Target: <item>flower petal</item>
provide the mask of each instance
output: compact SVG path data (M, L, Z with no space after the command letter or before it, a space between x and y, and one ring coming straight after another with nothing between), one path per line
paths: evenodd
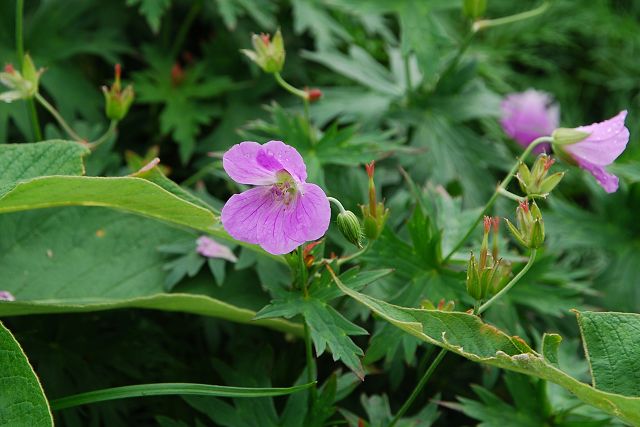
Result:
M197 246L196 251L201 255L208 258L218 258L227 260L231 262L236 262L237 258L231 250L231 249L206 236L200 236L196 242Z
M259 185L268 185L276 182L276 172L286 170L299 182L304 182L307 178L305 162L296 149L279 141L270 141L263 145L248 140L232 147L223 155L223 166L228 175L235 181L242 184Z
M267 251L273 254L282 254L290 252L307 241L311 241L321 238L326 232L329 225L331 212L328 200L323 190L315 184L304 183L300 185L297 197L288 205L274 199L270 207L265 210L258 221L258 229L257 234L260 245Z
M235 145L228 150L223 156L223 166L228 175L235 181L242 184L257 185L266 185L276 183L276 173L278 169L275 170L266 168L258 163L258 153L262 150L262 146L256 142L246 141Z
M281 141L270 141L263 145L263 150L260 155L259 162L268 161L270 165L280 164L280 169L284 169L300 182L306 181L307 177L306 166L302 157L296 149L290 146L285 144Z
M629 140L629 131L625 126L624 122L627 114L626 110L608 120L587 126L583 126L576 128L576 130L591 133L586 139L577 143L565 146L564 150L573 156L578 163L585 162L596 165L604 166L612 163L624 150Z
M606 171L602 166L590 163L586 161L582 160L578 160L578 164L582 169L586 170L593 175L601 187L603 187L607 193L612 193L617 191L619 185L619 181L618 177Z
M555 128L557 128L559 121L559 109L558 105L552 103L552 98L545 92L530 89L524 92L511 94L506 97L501 104L502 116L500 121L504 131L510 137L525 147L538 137L550 135ZM542 152L546 147L540 146L535 149L536 152Z
M255 244L259 243L257 235L257 222L262 213L262 210L269 207L274 199L268 186L261 186L246 191L242 193L233 195L226 203L223 208L221 214L221 222L226 231L235 239L246 242Z

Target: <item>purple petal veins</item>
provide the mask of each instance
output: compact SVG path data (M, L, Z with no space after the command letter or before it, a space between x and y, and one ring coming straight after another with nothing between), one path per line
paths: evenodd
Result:
M330 219L330 209L328 200L323 190L315 184L306 183L306 167L300 154L293 148L280 141L271 141L261 146L254 142L244 142L231 148L223 157L223 166L232 179L240 183L258 185L256 187L231 197L222 209L221 220L224 227L230 235L236 239L260 245L264 249L273 254L282 254L290 252L307 241L315 240L323 236L328 228Z
M15 301L15 297L8 291L0 291L0 301Z

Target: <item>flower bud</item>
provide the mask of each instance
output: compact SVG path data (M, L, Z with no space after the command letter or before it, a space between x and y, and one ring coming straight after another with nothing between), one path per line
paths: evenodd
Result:
M487 6L487 0L464 0L463 7L463 14L468 17L472 19L476 19L481 17L485 13Z
M545 236L544 223L540 210L535 202L530 207L526 201L521 203L516 210L516 222L517 226L515 226L507 219L505 219L509 229L518 242L524 246L532 249L541 247L543 245Z
M358 248L362 248L362 229L359 220L353 212L347 210L342 212L338 214L337 218L337 222L338 228L344 237L351 243L358 247Z
M10 64L6 66L3 72L0 72L0 82L10 90L0 94L0 100L9 103L19 99L29 99L34 97L38 91L39 79L44 70L43 69L37 70L30 56L26 53L23 58L22 73L18 71Z
M308 97L308 101L311 103L318 101L323 95L322 91L320 89L314 88L310 88L312 89L305 89L305 93L306 92Z
M561 146L574 144L579 142L587 138L591 133L575 130L577 129L565 128L558 128L553 131L552 136L553 140L552 145L557 146Z
M132 86L128 85L123 91L121 88L121 68L120 64L115 64L115 76L113 85L109 88L103 85L102 89L105 99L105 114L110 120L119 121L125 117L134 99L134 92Z
M530 196L546 197L559 183L565 174L562 171L548 176L549 169L554 164L555 160L551 157L545 154L541 154L536 160L531 171L523 162L520 163L516 177L523 192Z
M264 71L268 73L277 73L282 70L285 60L285 52L282 35L279 28L271 40L269 34L260 34L262 35L252 34L252 40L253 50L244 49L240 50Z
M360 206L363 214L364 232L365 235L368 239L373 240L377 239L384 228L386 220L389 214L389 210L386 209L383 202L377 202L375 184L373 179L375 167L375 162L373 161L365 166L369 180L369 204Z
M466 289L469 295L476 300L480 300L484 298L482 291L478 269L478 265L475 258L473 252L471 252L468 264L467 270L466 285Z

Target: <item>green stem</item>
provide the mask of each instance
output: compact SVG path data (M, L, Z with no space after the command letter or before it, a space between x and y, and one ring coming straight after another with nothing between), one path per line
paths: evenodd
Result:
M60 114L40 93L36 93L35 98L56 120L68 135L72 137L76 142L86 143L86 139L81 137L71 128Z
M312 343L309 326L305 317L304 322L304 336L307 370L308 383L316 382L316 370L313 356ZM304 252L301 245L298 249L299 257L299 263L301 287L302 288L305 299L308 298L307 279L307 269L304 258ZM317 390L314 384L309 391L310 396L309 407L310 411L313 406L316 399Z
M332 197L327 197L328 201L332 203L338 207L340 213L342 213L346 212L345 208L343 206L340 201Z
M453 71L458 64L463 55L466 51L470 45L474 35L474 32L469 32L465 37L459 47L455 55L440 75L437 80L436 85L440 82Z
M292 94L299 97L304 100L308 100L309 96L307 92L296 88L284 80L279 72L275 72L274 76L279 85Z
M498 188L498 194L517 202L522 202L528 199L525 197L519 196L503 188Z
M96 140L89 143L90 149L94 150L98 148L99 146L105 142L112 136L116 129L118 121L114 120L112 120L106 132L100 137Z
M171 50L171 55L174 59L177 56L178 52L183 45L186 38L188 32L193 22L199 13L202 6L202 0L193 2L190 9L182 23L174 40Z
M551 142L554 140L550 137L540 137L533 141L525 150L504 179L501 184L497 188L474 222L464 235L451 250L443 260L443 264L447 262L460 247L465 243L467 239L473 232L478 224L493 205L502 189L504 190L514 177L518 169L520 162L524 162L529 155L537 145L547 142Z
M549 3L546 0L543 4L536 8L528 11L500 18L483 20L476 21L473 25L473 31L476 32L486 28L513 23L519 21L531 18L541 14L549 7Z
M18 64L20 64L20 68L23 68L24 56L23 22L24 10L24 0L17 0L16 3L15 28L16 50L18 58ZM28 99L26 102L35 141L43 140L35 105L32 99Z
M259 397L284 395L303 390L312 386L312 384L307 384L286 388L255 388L237 387L187 383L158 383L154 384L144 384L111 388L76 394L51 401L50 405L53 410L59 410L97 402L134 397L139 397L169 395L197 395L227 397Z
M477 309L476 314L480 314L487 310L495 301L507 292L524 276L534 263L536 255L536 249L531 249L531 251L528 262L525 265L518 273L504 288L483 304Z
M404 415L411 406L441 362L448 351L448 350L443 347L436 356L414 389L411 394L394 417L388 426L389 427L393 427Z

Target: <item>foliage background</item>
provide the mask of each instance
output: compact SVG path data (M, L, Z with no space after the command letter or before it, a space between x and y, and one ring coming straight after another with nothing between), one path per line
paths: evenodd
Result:
M466 306L461 274L442 268L436 256L420 257L407 226L416 198L398 170L402 166L418 186L425 209L445 246L466 216L459 209L481 206L520 149L501 132L497 120L501 95L531 87L551 92L561 105L561 124L568 127L599 121L627 107L632 138L628 150L612 169L622 177L621 190L608 196L585 174L573 168L544 210L549 243L542 259L520 285L487 318L492 324L532 340L545 330L571 337L563 356L583 379L588 378L570 308L637 312L640 307L637 210L640 206L640 151L637 145L640 61L640 4L634 1L556 0L542 16L480 32L459 57L455 55L467 35L469 23L461 14L461 2L449 1L216 0L130 0L118 2L50 0L26 2L25 45L38 65L48 68L41 81L45 93L75 127L88 135L99 135L106 127L100 86L111 81L113 63L122 63L125 79L134 83L137 102L121 125L117 139L88 158L88 175L120 175L128 173L126 158L130 150L143 157L155 149L172 177L217 207L237 188L225 179L218 154L241 140L281 139L304 152L313 179L353 209L365 200L366 182L362 164L376 157L378 184L392 211L387 233L366 258L368 265L398 269L371 289L373 295L414 307L424 298L453 299ZM50 398L108 386L160 381L292 385L305 365L302 341L276 331L187 314L126 309L108 312L32 316L5 320L24 347ZM540 416L542 399L531 398L541 387L535 380L482 367L452 356L445 361L414 408L438 401L438 418L433 425L514 425L512 421ZM364 383L343 380L357 387L338 406L373 421L387 405L397 411L421 374L432 351L371 318L350 301L340 301L341 312L376 334L353 338L364 349L371 372ZM176 398L150 398L93 405L56 414L60 425L268 425L270 402L236 407L249 414L245 420L227 421L194 410L195 403ZM299 86L320 87L325 97L312 106L311 116L325 132L318 154L306 148L304 131L291 113L300 114L300 105L238 52L249 45L250 32L273 32L279 25L288 51L284 77ZM246 255L239 268L228 267L223 287L218 288L207 269L176 284L175 290L202 292L258 310L290 277L275 264ZM45 229L42 238L60 241L73 236L62 251L80 251L67 259L79 268L59 272L60 295L71 278L92 287L84 267L112 262L114 253L91 246L79 231L86 213L78 210ZM159 247L196 236L135 221L119 231L138 232L139 255L150 262L143 280L164 282L169 258ZM17 253L11 232L21 222L44 224L46 213L6 215L1 224L2 281L20 276L20 256L37 265L47 262L33 238ZM24 104L0 105L0 140L8 142L33 141ZM0 4L0 63L16 62L12 1ZM490 0L487 17L498 17L533 8L537 3ZM569 416L598 426L616 423L597 411L581 407ZM326 378L337 366L327 354L320 358L320 378ZM62 135L43 110L39 112L48 138ZM333 230L328 248L339 253L350 248ZM566 396L551 388L549 400L555 409ZM510 215L511 205L505 201L496 208L502 216ZM215 402L218 412L233 411L229 403ZM552 410L556 426L568 421ZM404 56L412 82L407 84Z

